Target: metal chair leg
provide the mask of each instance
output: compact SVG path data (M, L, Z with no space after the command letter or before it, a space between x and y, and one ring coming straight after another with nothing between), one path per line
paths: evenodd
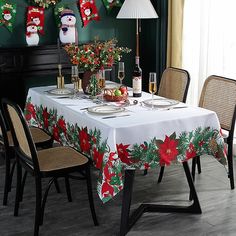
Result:
M196 158L198 171L198 174L201 174L201 167L200 156L197 156Z
M57 179L56 180L55 178L54 183L57 193L61 193L61 192Z
M93 220L95 226L98 226L99 225L96 214L94 204L93 198L92 187L91 179L90 170L90 166L88 165L86 169L86 176L87 188L89 201L90 207L91 212Z
M53 179L49 179L51 180L49 181L46 189L42 200L41 213L40 223L38 224L42 225L43 224L44 212L47 198L50 188L52 184L55 180L55 178L51 178Z
M21 194L21 188L22 172L22 168L18 162L17 160L17 183L16 190L15 203L14 212L14 216L18 216L19 206Z
M228 153L227 157L228 163L228 177L230 180L230 185L231 189L234 189L234 180L233 165L233 159L231 153ZM229 150L228 150L229 152L231 151Z
M6 157L5 166L5 181L4 190L3 205L7 205L8 195L8 194L10 190L10 183L11 185L10 180L10 161L8 157Z
M161 166L160 172L159 175L158 182L159 184L162 180L164 172L165 166Z
M42 193L41 179L40 178L36 176L35 178L36 190L36 200L35 215L35 219L34 232L34 236L38 236L39 232L39 227L41 222L42 214L41 209Z
M69 177L67 176L65 176L65 184L66 188L67 196L69 202L72 202L71 190L70 186Z
M193 183L195 181L195 177L196 167L197 161L197 157L194 157L192 160L192 168L191 172ZM189 199L191 201L193 199L191 191L190 190Z
M21 193L20 200L22 203L23 199L24 188L27 176L27 171L25 171L24 174L21 186Z

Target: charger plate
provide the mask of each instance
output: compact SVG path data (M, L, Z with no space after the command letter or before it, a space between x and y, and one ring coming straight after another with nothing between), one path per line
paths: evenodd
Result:
M153 106L156 108L165 108L170 107L174 105L176 105L180 102L178 101L169 99L165 99L155 98L155 100L154 98L152 102L152 100L153 99L150 99L143 101L143 104L150 107L152 106L152 103L153 103Z
M55 88L57 89L52 89L46 92L48 93L48 94L56 96L73 95L71 94L73 94L73 90L68 88L59 89Z
M112 105L105 105L107 106L102 105L100 106L98 106L90 107L86 110L90 113L104 115L117 113L125 111L125 108L119 107Z

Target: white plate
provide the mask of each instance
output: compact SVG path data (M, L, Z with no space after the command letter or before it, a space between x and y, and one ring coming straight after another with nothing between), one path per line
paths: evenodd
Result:
M90 107L86 110L88 110L88 112L96 114L103 114L101 115L112 114L122 112L125 110L124 108L115 106L113 105L105 105L107 106L102 105L100 106Z
M62 96L67 95L71 95L73 94L73 90L66 88L62 88L64 89L53 89L46 92L49 93L51 95Z
M153 99L153 106L157 108L166 108L171 106L176 105L180 102L179 101L167 99L163 99L157 98L158 99ZM152 99L149 99L142 102L147 106L150 106L151 108L152 104Z

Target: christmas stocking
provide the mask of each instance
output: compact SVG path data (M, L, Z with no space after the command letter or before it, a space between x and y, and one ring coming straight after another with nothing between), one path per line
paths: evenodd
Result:
M113 7L121 7L122 5L121 0L102 0L104 4L106 9L107 9L108 13Z
M4 2L0 2L0 24L1 24L5 25L8 29L8 30L12 32L13 30L13 25L15 21L16 11L16 4L8 3Z
M98 15L98 11L96 6L95 4L95 0L79 0L79 4L81 17L83 22L83 26L86 27L86 26L90 21L95 20L100 20L100 16Z
M28 7L27 16L27 25L29 22L33 22L37 27L39 33L43 35L44 33L44 8L38 7L30 6Z

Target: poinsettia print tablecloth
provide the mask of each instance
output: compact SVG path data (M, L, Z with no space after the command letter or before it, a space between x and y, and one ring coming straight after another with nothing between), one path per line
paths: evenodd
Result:
M196 107L189 107L181 109L152 109L140 105L142 100L150 98L150 94L144 93L139 100L138 105L128 106L124 112L116 115L128 115L122 117L107 119L103 119L103 115L89 114L85 108L97 105L88 99L81 99L59 98L55 96L51 96L46 93L52 87L37 87L29 90L25 107L25 116L29 124L43 128L52 134L55 140L64 145L68 145L76 149L91 158L94 164L100 171L97 187L98 194L103 202L106 202L115 196L123 187L123 177L124 169L131 168L145 169L154 168L160 165L169 165L173 162L182 162L205 153L212 155L225 166L226 164L225 152L223 139L220 132L220 125L217 117L215 113L211 111ZM180 106L184 104L178 104L175 106ZM131 100L135 98L130 97Z

